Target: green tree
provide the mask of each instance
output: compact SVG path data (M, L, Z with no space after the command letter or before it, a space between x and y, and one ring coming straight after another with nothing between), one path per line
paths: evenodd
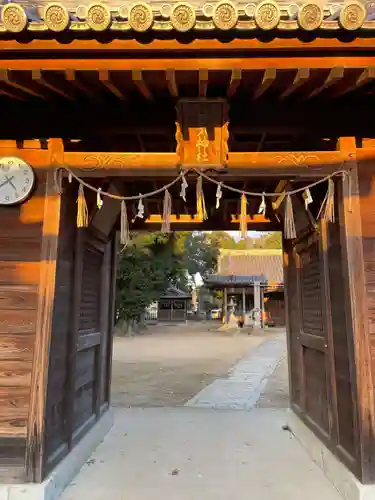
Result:
M270 232L260 237L258 241L255 241L254 247L256 248L269 249L282 249L282 233L280 232Z
M175 250L175 243L173 235L163 235L159 233L136 233L129 246L120 252L117 281L118 292L117 297L117 308L120 319L128 320L140 317L148 305L157 300L162 292L167 288L168 284L183 281L184 274L181 255Z
M216 240L212 239L212 233L198 232L192 232L185 235L183 242L182 263L183 261L183 266L192 278L198 273L204 278L209 274L216 272L219 253L219 247L217 244Z

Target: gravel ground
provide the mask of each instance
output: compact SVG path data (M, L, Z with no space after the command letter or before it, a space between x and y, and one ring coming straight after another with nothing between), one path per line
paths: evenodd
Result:
M114 343L112 389L112 405L118 407L143 407L182 406L199 391L219 377L224 377L232 366L247 355L266 338L272 336L272 331L254 333L250 335L243 331L231 332L217 330L219 324L208 322L197 323L193 322L184 325L158 325L150 327L145 334L129 337L116 337Z

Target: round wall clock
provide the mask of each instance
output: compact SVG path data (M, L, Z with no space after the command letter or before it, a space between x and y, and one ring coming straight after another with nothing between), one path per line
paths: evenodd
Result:
M0 160L0 206L8 206L21 203L29 197L33 189L35 181L35 174L33 169L22 159L15 157L2 157Z

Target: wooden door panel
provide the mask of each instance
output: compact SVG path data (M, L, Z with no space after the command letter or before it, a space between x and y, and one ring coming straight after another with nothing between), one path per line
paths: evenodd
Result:
M294 248L297 271L296 275L297 283L299 312L297 316L299 320L298 333L296 340L300 360L301 380L301 386L300 411L328 440L331 433L332 427L330 386L329 382L331 369L327 351L326 302L324 284L324 263L320 233L314 231L299 241Z

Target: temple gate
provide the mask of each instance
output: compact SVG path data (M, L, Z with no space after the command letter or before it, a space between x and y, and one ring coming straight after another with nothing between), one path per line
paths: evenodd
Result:
M124 214L131 229L155 229L165 222L163 207L166 184L171 200L168 222L173 229L230 229L283 230L291 405L294 412L363 484L375 482L374 350L373 346L375 146L374 126L375 24L373 11L354 1L341 5L279 5L270 0L255 4L224 2L195 6L186 3L164 5L139 3L132 5L93 4L89 6L8 4L1 8L0 41L0 93L2 119L0 123L0 480L4 483L43 482L109 409L111 342L115 288L116 230L124 229ZM296 194L290 209L288 193L333 175L311 189L312 199ZM103 206L90 186L114 197L102 196ZM180 193L183 172L188 186L184 198ZM259 214L262 193L272 193ZM329 199L331 217L321 216ZM131 198L123 212L121 197ZM224 186L217 209L218 185ZM253 192L242 205L241 193ZM143 216L139 218L139 198L143 203Z

